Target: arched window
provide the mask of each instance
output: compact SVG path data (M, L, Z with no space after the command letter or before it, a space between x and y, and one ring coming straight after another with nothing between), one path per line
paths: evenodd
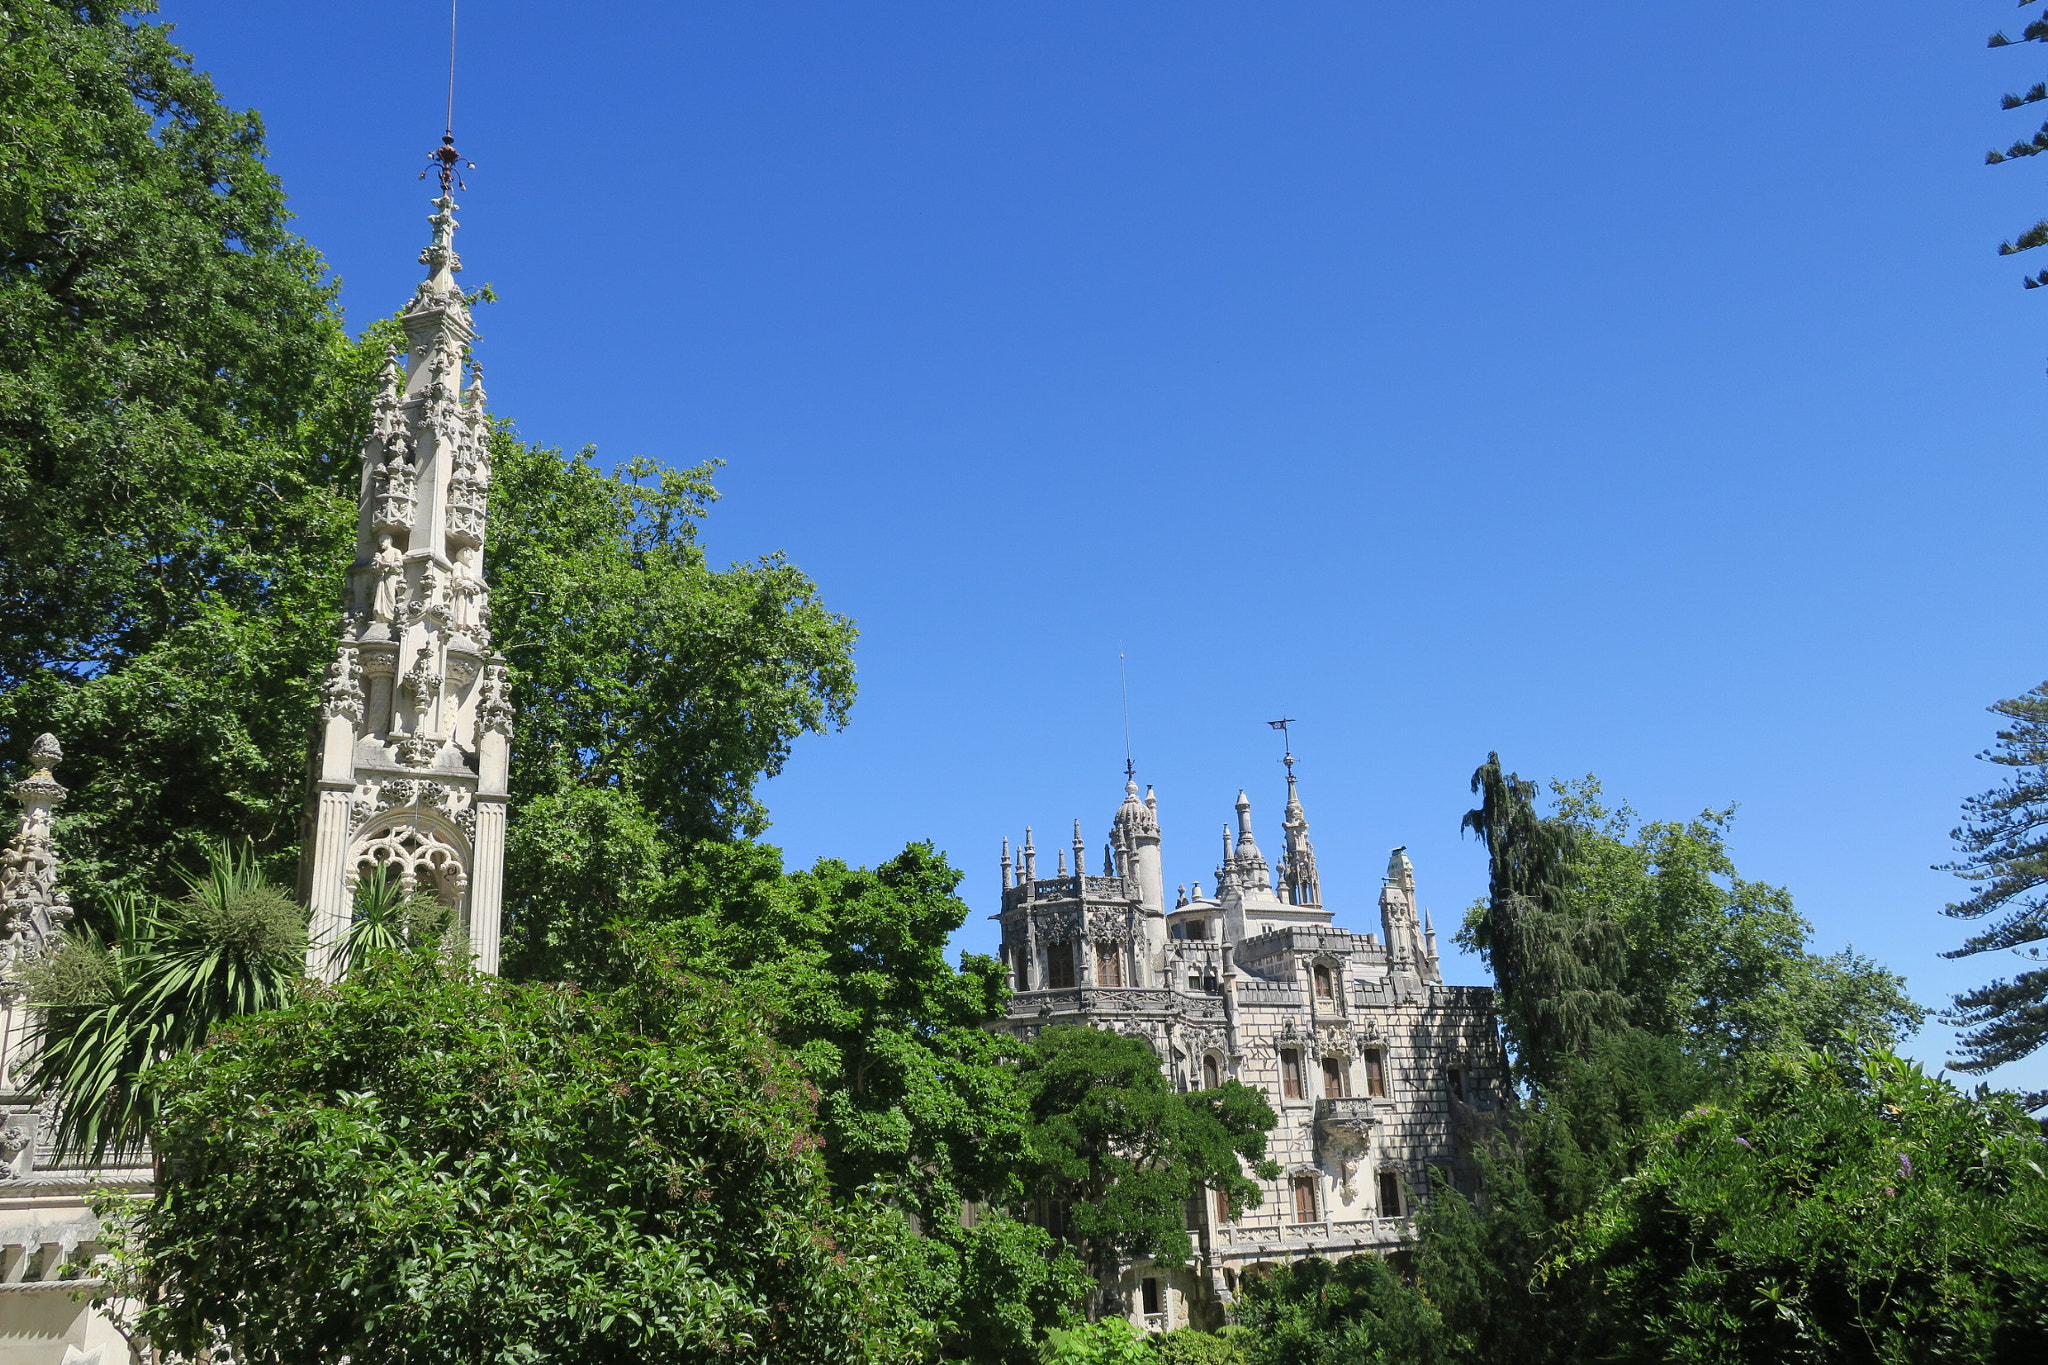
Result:
M1334 974L1329 966L1324 964L1316 964L1313 969L1314 990L1317 997L1323 999L1335 999Z
M1046 985L1049 989L1071 988L1075 983L1075 950L1077 945L1071 942L1049 944L1045 950L1047 959Z
M1301 1054L1298 1049L1289 1048L1279 1051L1283 1099L1304 1099Z
M1220 1060L1213 1055L1204 1057L1202 1064L1203 1089L1215 1089L1220 1087L1222 1077Z
M1123 971L1123 956L1120 946L1112 942L1106 942L1097 945L1097 960L1096 985L1103 987L1120 987L1124 986Z

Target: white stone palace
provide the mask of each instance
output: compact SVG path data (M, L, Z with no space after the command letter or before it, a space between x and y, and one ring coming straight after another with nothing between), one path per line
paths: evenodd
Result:
M343 635L322 687L321 727L307 809L300 891L311 911L308 972L332 980L340 964L335 949L351 922L356 888L364 875L396 877L405 890L430 890L453 909L479 968L495 972L498 963L511 713L504 657L491 651L489 599L482 568L490 476L489 429L481 377L468 362L474 332L466 301L453 276L462 268L453 247L454 205L445 172L429 245L419 259L430 271L401 317L409 348L403 364L393 355L383 370L361 461L357 549L349 574ZM452 137L440 154L449 167Z
M1429 1196L1433 1171L1462 1188L1473 1188L1472 1143L1496 1122L1506 1080L1490 988L1444 985L1433 928L1418 910L1413 869L1402 848L1393 850L1379 894L1379 934L1339 928L1327 907L1289 754L1282 857L1272 869L1256 841L1248 796L1237 798L1234 842L1227 827L1211 894L1183 885L1168 904L1156 797L1128 777L1097 875L1085 874L1087 846L1075 821L1071 871L1063 848L1050 878L1041 875L1029 829L1015 858L1006 838L1001 860L1001 956L1015 993L1001 1029L1024 1038L1056 1025L1088 1025L1145 1040L1178 1090L1213 1088L1230 1079L1261 1089L1279 1119L1267 1145L1282 1174L1265 1185L1263 1204L1232 1221L1214 1193L1187 1211L1197 1259L1187 1268L1127 1265L1109 1295L1136 1325L1152 1330L1222 1323L1245 1273L1300 1257L1402 1252L1413 1240L1413 1216Z

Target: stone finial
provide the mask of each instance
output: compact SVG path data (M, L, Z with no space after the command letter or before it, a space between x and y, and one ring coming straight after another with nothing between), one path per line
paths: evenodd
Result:
M61 747L53 734L43 734L30 747L31 774L13 786L13 793L22 806L13 840L0 856L0 970L10 969L21 960L38 956L72 916L67 894L58 887L59 863L54 837L54 811L69 794L55 779L52 771L64 761Z

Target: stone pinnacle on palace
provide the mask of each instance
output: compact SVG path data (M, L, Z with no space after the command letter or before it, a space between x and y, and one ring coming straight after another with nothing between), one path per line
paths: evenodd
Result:
M429 221L433 236L418 260L429 269L401 317L408 349L383 368L363 449L356 553L347 573L341 638L326 674L307 809L300 887L312 912L308 971L330 981L341 971L336 951L352 920L357 891L370 878L386 879L402 892L431 894L450 907L478 968L495 972L498 962L511 712L506 660L492 649L484 552L491 470L483 385L468 355L475 331L455 274L463 268L453 245L456 206L445 181Z

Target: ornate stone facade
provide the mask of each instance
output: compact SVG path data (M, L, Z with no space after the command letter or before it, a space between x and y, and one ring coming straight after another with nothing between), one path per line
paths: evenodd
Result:
M483 385L467 358L474 327L453 273L462 269L452 245L455 206L445 186L432 215L433 239L420 258L430 271L402 316L409 347L403 362L394 355L383 369L362 460L357 554L348 575L342 638L322 684L322 712L307 812L301 889L312 912L309 972L331 980L338 968L334 950L350 924L356 888L365 875L394 877L405 889L429 891L454 909L479 967L497 969L511 718L506 660L493 651L488 588L482 570L491 470Z
M1465 1187L1476 1177L1470 1145L1493 1121L1507 1080L1489 988L1444 985L1432 926L1419 918L1413 869L1402 849L1393 850L1379 897L1380 934L1340 929L1322 903L1314 852L1290 761L1282 859L1270 869L1254 835L1250 800L1241 792L1211 895L1183 886L1169 907L1164 893L1156 797L1129 780L1103 855L1103 876L1085 874L1085 847L1076 821L1071 876L1062 849L1054 877L1040 878L1030 830L1015 860L1006 839L1002 859L1001 955L1015 993L1001 1029L1027 1038L1052 1025L1082 1024L1143 1038L1180 1090L1208 1089L1230 1078L1262 1089L1278 1117L1267 1152L1282 1168L1258 1207L1229 1222L1212 1194L1188 1212L1199 1259L1187 1270L1128 1265L1109 1292L1136 1324L1155 1330L1223 1321L1245 1273L1302 1256L1399 1251L1412 1241L1414 1216L1429 1195L1432 1170Z
M33 1013L22 989L21 970L47 953L73 912L59 883L61 866L54 830L55 812L68 794L53 776L63 757L56 738L45 734L31 746L29 775L11 788L21 807L14 836L0 860L0 1044L0 1365L121 1365L129 1359L125 1343L111 1323L76 1295L96 1286L94 1262L101 1228L87 1201L93 1189L147 1190L151 1174L146 1153L87 1169L55 1166L49 1158L50 1103L28 1089L26 1071L32 1056Z

